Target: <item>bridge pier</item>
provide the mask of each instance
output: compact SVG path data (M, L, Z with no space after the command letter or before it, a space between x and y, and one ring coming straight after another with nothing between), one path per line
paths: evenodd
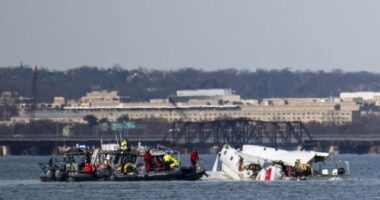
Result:
M10 153L10 149L9 146L5 145L1 145L0 148L1 146L0 151L0 155L2 156L6 156L10 155L11 151Z
M373 154L378 154L380 151L379 145L373 145L369 147L368 153Z

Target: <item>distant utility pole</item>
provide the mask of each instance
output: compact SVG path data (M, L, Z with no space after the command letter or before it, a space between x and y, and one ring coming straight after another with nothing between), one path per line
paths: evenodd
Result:
M30 121L33 121L35 117L35 112L37 108L37 100L38 82L38 69L36 65L33 71L32 87L31 90L32 98L30 114Z
M4 98L2 104L3 102L3 120L5 121L7 117L7 111L6 106L7 108L7 102L6 98Z

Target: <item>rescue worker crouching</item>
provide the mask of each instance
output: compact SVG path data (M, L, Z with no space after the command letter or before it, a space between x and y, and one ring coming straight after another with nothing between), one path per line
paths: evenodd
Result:
M133 168L133 164L127 162L126 164L125 162L123 169L123 173L125 173L125 174L133 171L134 167Z
M164 159L165 166L167 169L171 169L176 167L178 165L177 160L175 157L173 157L171 152L166 153L163 157L163 161Z
M299 159L298 158L295 162L295 176L298 177L302 176L306 177L312 175L312 169L310 164L305 163L301 163L301 160Z
M298 159L295 161L294 170L295 168L294 173L294 174L297 178L298 177L302 176L303 169L304 170L300 159Z

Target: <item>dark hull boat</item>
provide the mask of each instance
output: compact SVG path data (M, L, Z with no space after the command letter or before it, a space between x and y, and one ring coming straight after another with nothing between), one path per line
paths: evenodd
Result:
M184 167L182 168L168 171L154 172L149 172L143 175L133 174L117 174L110 178L110 180L117 181L153 181L160 180L158 181L171 180L196 180L200 179L204 174L205 176L205 170L203 169L198 169L198 171L195 167L192 169L190 171L188 167Z
M163 158L167 150L162 147L154 149L151 149L152 155L152 164L151 169L146 170L146 164L143 159L143 155L139 152L119 149L113 150L95 149L91 150L82 148L73 148L69 150L60 158L51 158L48 163L41 163L39 164L43 171L41 178L40 176L41 181L135 181L178 180L197 180L206 174L205 170L199 167L191 166L181 166L179 161L177 165L175 163L169 166L163 162ZM177 158L180 158L179 152L177 152ZM171 148L169 152L173 152Z
M180 180L197 180L206 175L206 173L205 169L199 169L195 167L182 167L181 170L182 170L182 174L180 178Z
M182 180L186 180L190 181L194 180L198 180L205 175L205 170L201 169L197 170L197 169L190 170L186 167L185 169L175 170L176 171L156 172L150 172L144 175L140 175L135 173L129 174L116 174L109 176L98 176L95 174L89 174L81 173L69 175L57 175L57 173L52 172L45 173L40 176L41 181L45 182L58 181L66 181L70 182L79 181L151 181ZM63 172L58 172L59 174Z

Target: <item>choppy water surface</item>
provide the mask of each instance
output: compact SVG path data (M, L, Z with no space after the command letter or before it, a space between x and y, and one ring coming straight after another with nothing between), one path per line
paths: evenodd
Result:
M86 182L64 183L45 183L39 181L40 169L36 163L46 161L49 157L24 156L4 157L0 157L0 199L49 199L53 200L64 199L171 199L208 199L206 200L218 199L307 199L380 199L380 155L339 155L335 158L350 161L351 171L351 176L345 180L331 181L287 181L267 182L245 181L247 182L233 181L218 181L214 180L186 181L135 182ZM204 166L209 170L211 170L215 155L200 155Z

